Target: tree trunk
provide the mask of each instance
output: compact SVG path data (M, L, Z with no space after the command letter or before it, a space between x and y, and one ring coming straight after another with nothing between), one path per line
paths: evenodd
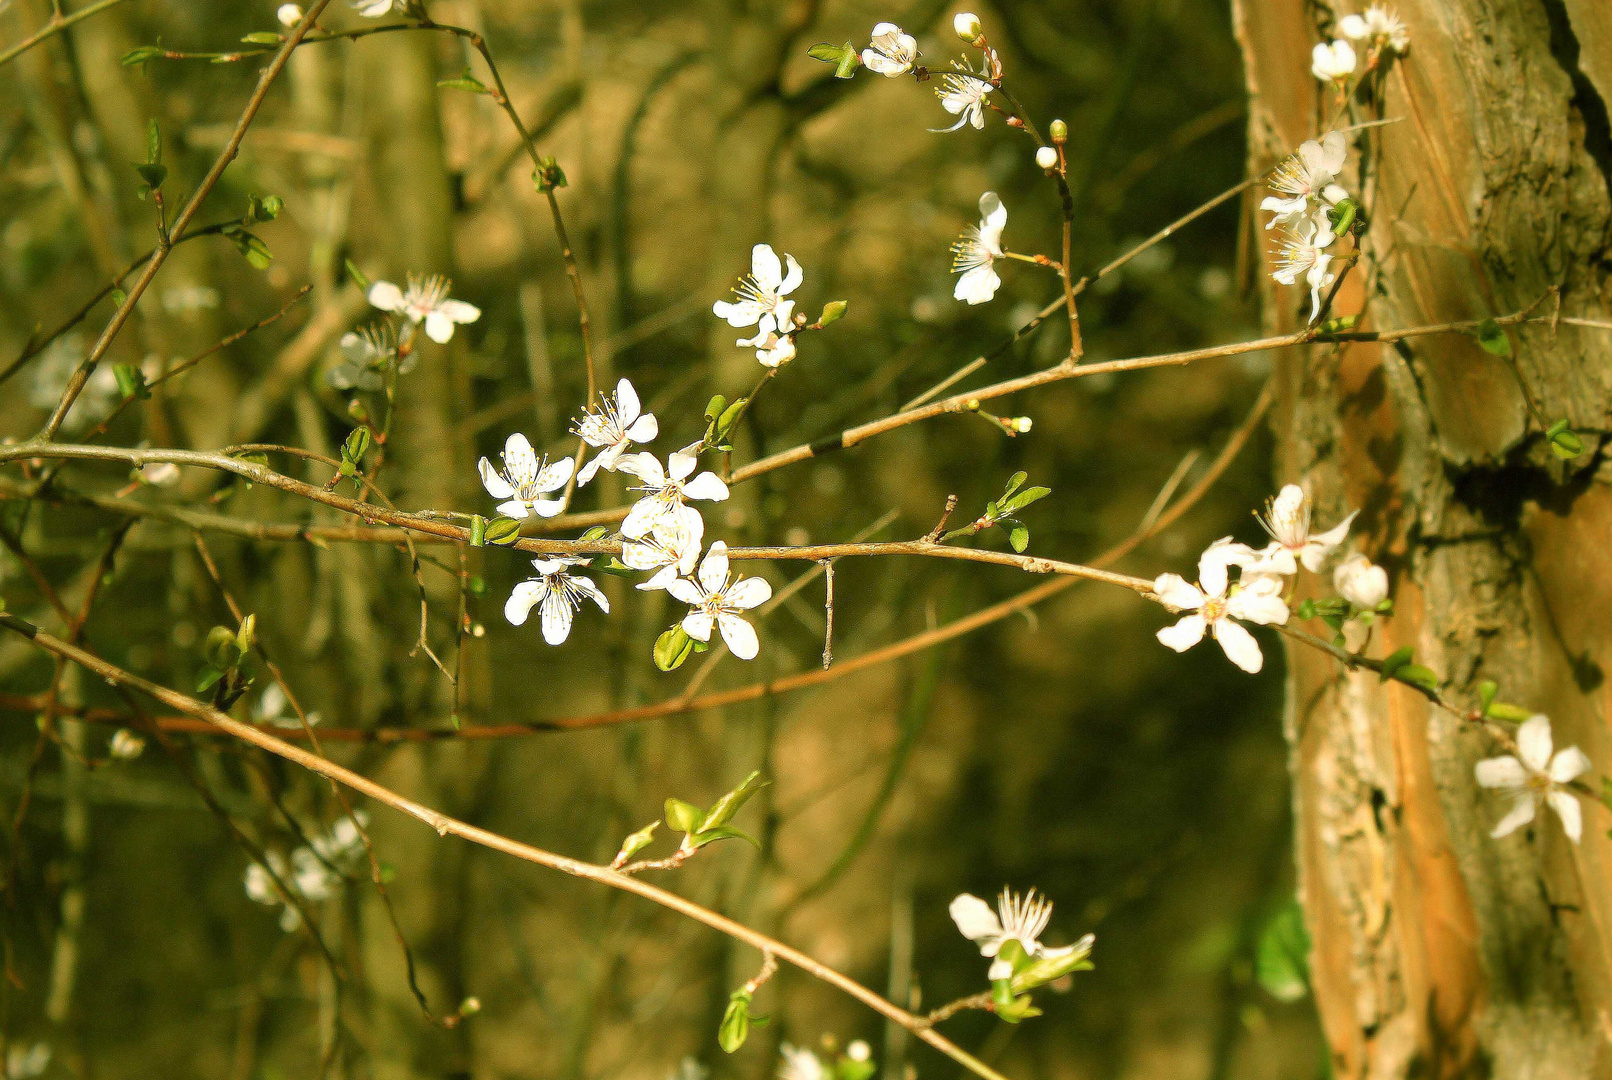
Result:
M1612 853L1604 810L1586 804L1584 843L1574 847L1552 816L1499 841L1488 833L1505 806L1475 785L1473 763L1498 751L1489 735L1400 688L1383 689L1374 675L1343 675L1327 657L1292 651L1289 721L1301 890L1314 943L1312 980L1338 1077L1580 1077L1612 1075ZM1512 356L1493 356L1464 334L1417 338L1401 349L1371 344L1292 351L1278 358L1280 481L1306 484L1323 525L1360 506L1353 543L1392 572L1396 610L1369 648L1377 656L1409 644L1456 700L1473 698L1478 681L1496 679L1503 699L1552 716L1558 746L1580 745L1604 774L1612 760L1605 667L1612 658L1612 568L1605 556L1612 511L1603 447L1612 388L1612 331L1538 322L1511 334ZM1365 258L1338 293L1334 314L1365 312L1363 327L1378 329L1494 316L1529 307L1559 285L1561 315L1608 320L1612 160L1612 8L1602 0L1403 0L1398 7L1413 36L1409 54L1385 74L1382 115L1398 121L1367 133L1368 183L1352 176L1371 216ZM1337 105L1307 71L1311 45L1332 35L1330 14L1300 0L1232 0L1252 98L1250 141L1256 171L1326 126ZM1587 452L1565 463L1552 456L1543 429L1563 417L1584 435ZM1271 323L1292 328L1309 312L1308 296L1272 287Z

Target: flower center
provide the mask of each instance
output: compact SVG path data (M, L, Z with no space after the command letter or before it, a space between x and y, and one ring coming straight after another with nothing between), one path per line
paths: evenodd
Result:
M1225 616L1227 609L1227 600L1223 598L1216 598L1212 597L1205 600L1199 610L1199 614L1206 620L1211 622L1216 621Z

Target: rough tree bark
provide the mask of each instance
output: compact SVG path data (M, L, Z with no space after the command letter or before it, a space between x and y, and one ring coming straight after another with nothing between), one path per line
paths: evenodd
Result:
M1584 844L1572 846L1553 818L1497 842L1487 834L1503 808L1474 784L1472 763L1494 752L1492 742L1451 715L1304 651L1290 654L1290 722L1301 888L1314 941L1312 978L1338 1077L1583 1077L1612 1075L1612 855L1606 811L1587 805ZM1612 659L1611 471L1604 450L1612 392L1612 332L1536 323L1513 335L1513 358L1491 357L1465 336L1426 338L1405 351L1365 344L1280 357L1279 479L1308 485L1323 523L1361 506L1355 541L1393 573L1398 612L1371 647L1377 656L1408 643L1459 698L1485 678L1498 680L1504 697L1552 716L1559 745L1579 744L1603 774L1612 770L1606 666ZM1387 74L1384 116L1402 118L1371 139L1380 154L1366 260L1339 294L1337 313L1365 310L1368 328L1483 317L1526 307L1559 285L1562 314L1605 320L1611 307L1612 9L1604 0L1402 0L1398 7L1413 36L1410 54ZM1347 11L1297 0L1233 0L1252 98L1250 145L1255 169L1322 129L1336 108L1308 72L1309 51ZM1587 453L1568 463L1552 458L1542 428L1563 416L1586 435ZM1270 293L1272 322L1291 327L1302 315L1294 289Z

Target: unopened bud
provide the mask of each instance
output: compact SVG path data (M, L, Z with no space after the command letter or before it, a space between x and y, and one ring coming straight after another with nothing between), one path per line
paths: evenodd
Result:
M976 43L983 35L983 29L980 19L976 14L965 12L954 16L954 29L959 38L971 44Z
M1055 144L1062 144L1066 142L1068 137L1068 133L1067 124L1061 119L1054 119L1050 125L1050 136Z
M1055 148L1050 146L1042 146L1037 149L1035 156L1036 165L1044 170L1051 170L1057 167L1058 161L1058 154Z
M1028 433L1032 428L1033 423L1031 418L1027 416L1021 416L1011 421L1014 428L1020 433Z
M112 756L122 760L131 760L141 755L145 745L145 740L128 729L119 729L111 739L109 749Z
M281 25L288 28L293 27L302 19L304 13L302 8L298 5L293 3L288 3L280 6L276 12L277 18Z
M482 1005L478 997L471 996L465 998L462 1002L459 1009L459 1014L463 1017L472 1016L481 1011Z
M846 1047L846 1056L851 1060L857 1062L865 1062L871 1059L871 1048L867 1042L859 1039L852 1042Z

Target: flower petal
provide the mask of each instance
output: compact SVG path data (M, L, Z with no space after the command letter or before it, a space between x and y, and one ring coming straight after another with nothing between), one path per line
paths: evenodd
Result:
M601 611L608 614L610 610L608 599L595 582L588 578L579 576L572 576L569 581L582 595L594 601Z
M795 258L791 255L785 254L785 260L787 271L778 289L780 296L786 295L795 291L803 281L803 270ZM787 319L788 315L782 316Z
M666 477L658 459L654 455L647 452L641 452L623 456L617 463L617 469L636 477L652 487L659 487L664 485Z
M1491 832L1491 838L1499 839L1532 822L1536 813L1536 803L1532 793L1524 792L1518 795L1511 809L1494 828Z
M543 599L540 610L543 637L549 645L558 645L564 642L570 633L574 610L561 589L551 589L548 595Z
M1155 636L1163 644L1177 652L1184 652L1198 643L1204 635L1208 627L1207 621L1200 615L1192 614L1183 618L1173 625L1159 630Z
M716 617L724 641L735 656L744 660L753 659L759 652L759 642L755 629L745 620L739 616L724 612Z
M705 471L683 485L683 492L687 498L711 501L725 501L729 496L729 490L726 484L712 472Z
M1479 761L1475 767L1475 774L1478 784L1483 787L1510 790L1520 790L1526 786L1528 778L1527 770L1515 756L1503 755L1498 757Z
M718 540L711 545L699 569L699 582L707 594L715 594L721 591L726 584L729 572L729 561L727 553L727 546L724 541Z
M742 578L728 588L724 595L724 601L729 606L741 609L751 609L767 601L772 596L772 588L766 580L758 577Z
M637 584L635 588L641 591L647 591L669 589L670 585L681 579L677 578L678 568L674 563L661 568L648 579Z
M520 489L528 485L537 477L538 461L530 442L524 434L516 432L507 437L503 455L505 476L515 488Z
M1552 760L1548 771L1551 781L1560 784L1566 784L1591 771L1593 766L1586 754L1576 746L1565 749L1557 753Z
M1257 641L1246 629L1230 619L1218 619L1213 626L1213 633L1228 658L1238 667L1251 674L1257 674L1263 667L1263 657Z
M1551 760L1553 744L1550 719L1542 714L1536 714L1520 726L1517 735L1520 759L1533 773L1545 773Z
M657 418L652 414L644 414L628 427L625 432L626 438L633 442L640 443L647 443L655 439L659 432Z
M615 409L618 422L622 428L630 427L640 415L641 407L639 396L628 378L623 377L618 381L615 397Z
M1003 930L996 913L990 905L983 900L971 894L964 893L956 897L949 906L949 912L959 930L965 938L974 941L999 937Z
M1265 625L1284 625L1291 615L1288 606L1281 597L1244 587L1236 590L1228 605L1228 610L1234 617Z
M696 606L704 601L704 594L694 582L685 578L676 578L665 586L669 594L680 602Z
M531 507L540 517L549 518L557 516L565 510L567 502L563 499L548 500L544 499L532 500Z
M387 281L378 281L372 284L368 294L368 299L372 306L382 310L393 312L401 311L404 305L403 291L395 284Z
M683 629L691 638L703 642L709 642L714 623L714 616L709 612L701 610L690 612L682 621L681 625Z
M439 344L445 344L452 339L454 331L454 321L446 315L440 311L432 311L424 318L424 327L426 335L433 341Z
M1548 801L1561 820L1564 831L1575 844L1580 842L1582 834L1582 817L1580 804L1574 795L1565 791L1550 791L1547 796Z
M574 468L574 460L570 457L564 457L545 466L535 478L534 486L537 491L548 492L562 489L570 479Z
M501 515L517 520L522 520L530 516L530 506L524 501L517 498L498 504L497 509Z
M981 265L968 270L960 276L954 288L954 299L974 305L987 302L993 298L1001 284L1001 279L991 265Z
M451 299L447 299L439 303L436 310L454 323L461 324L473 323L479 319L482 313L479 308L467 302Z
M783 279L782 265L777 255L769 245L763 243L754 245L752 252L752 274L761 287L768 291L776 291Z
M1179 574L1167 573L1159 576L1154 583L1154 590L1160 602L1168 607L1180 610L1195 610L1203 604L1205 597L1197 587L1187 582Z
M531 607L540 601L547 590L547 585L542 581L528 580L516 584L506 602L505 609L506 618L512 625L521 626L527 620Z
M496 499L507 499L514 495L514 489L494 468L488 458L482 456L478 466L481 478L485 488L490 496Z

